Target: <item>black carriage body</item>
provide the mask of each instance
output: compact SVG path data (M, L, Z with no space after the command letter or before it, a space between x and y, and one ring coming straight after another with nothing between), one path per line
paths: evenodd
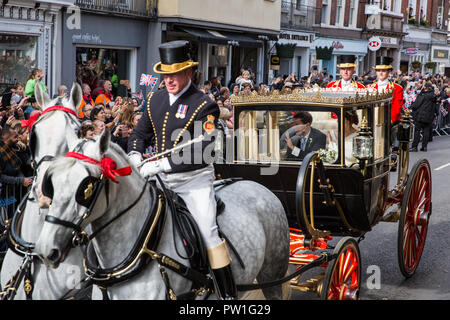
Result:
M311 198L313 202L314 212L314 224L317 229L328 230L332 235L339 236L347 235L358 236L370 231L383 215L388 195L390 163L390 96L362 97L355 96L342 99L338 94L329 92L305 97L300 93L283 96L255 96L234 100L234 132L227 144L227 155L215 164L216 175L221 179L239 177L262 184L274 193L281 201L285 209L290 226L302 229L298 217L298 206L303 205L296 200L296 186L302 161L286 160L276 154L277 149L270 145L280 143L274 137L271 141L270 133L263 134L259 133L267 124L271 125L278 120L278 130L284 123L279 122L281 112L292 116L299 111L307 111L319 117L319 112L325 113L337 122L332 125L338 132L338 147L337 158L331 163L324 163L325 176L329 179L329 184L334 188L333 198L340 203L341 212L334 206L326 205L324 192L319 188L319 184L315 183L312 198L309 192L309 175L305 180L305 205L307 209ZM349 153L349 145L345 143L344 113L350 110L357 113L366 119L375 139L376 156L366 162L364 171L346 162L346 152ZM264 138L269 140L268 147L260 148L261 142ZM277 119L270 119L271 114L273 118L278 115ZM312 121L311 128L316 123ZM230 156L230 148L233 152Z

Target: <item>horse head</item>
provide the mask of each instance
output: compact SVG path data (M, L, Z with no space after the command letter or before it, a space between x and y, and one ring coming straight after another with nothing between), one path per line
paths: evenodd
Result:
M75 238L84 235L83 230L92 222L104 216L108 212L115 210L110 207L110 202L115 199L119 199L124 190L138 180L144 181L137 171L133 172L128 162L128 157L118 145L110 143L110 130L104 130L103 134L91 139L78 139L77 152L68 152L65 157L61 157L55 160L45 174L42 184L42 193L53 200L37 242L35 251L46 265L55 268L64 260L70 249L74 246ZM131 180L123 186L118 182L124 182L124 178L119 177L132 175ZM57 189L57 194L53 192Z
M42 89L40 85L36 85L35 90L36 101L40 105L42 110L39 115L36 115L35 122L30 124L32 127L30 134L30 148L35 162L38 162L45 155L51 155L55 156L60 153L67 151L72 142L77 139L77 131L80 125L77 115L77 108L80 104L82 99L82 91L79 83L74 83L71 90L69 97L51 99L46 92ZM53 121L43 121L51 118ZM59 110L62 112L54 112ZM57 106L60 108L53 108Z
M81 87L78 83L74 82L72 85L71 91L69 97L51 99L48 94L44 91L39 83L36 83L35 90L35 96L36 100L43 111L44 111L50 107L56 105L59 99L63 106L71 109L75 112L77 112L77 107L81 104L82 100L82 91Z
M49 165L48 160L52 160L55 156L66 153L74 144L77 139L77 131L80 127L80 123L77 116L77 106L81 104L82 92L80 84L74 83L71 90L70 97L50 99L49 95L45 92L38 83L35 88L35 95L37 103L41 106L42 111L30 115L35 119L29 123L31 127L29 139L29 146L37 174L36 184L33 189L38 196L41 208L48 207L47 200L41 197L40 188L36 189L40 184L42 176L38 172L45 172Z

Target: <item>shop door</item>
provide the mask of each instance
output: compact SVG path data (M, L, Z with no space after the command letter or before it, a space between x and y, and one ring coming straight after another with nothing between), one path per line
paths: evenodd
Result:
M77 47L76 52L76 75L79 82L88 84L95 95L95 91L99 89L102 80L110 80L113 85L113 95L126 96L127 90L125 86L120 84L121 81L126 80L130 80L131 74L131 63L130 59L131 55L131 50L123 49L99 48L87 47Z
M233 46L232 51L232 58L231 79L231 83L234 83L236 78L241 74L241 69L250 69L253 74L255 74L255 80L256 78L257 67L258 49L256 48L250 48L235 46Z

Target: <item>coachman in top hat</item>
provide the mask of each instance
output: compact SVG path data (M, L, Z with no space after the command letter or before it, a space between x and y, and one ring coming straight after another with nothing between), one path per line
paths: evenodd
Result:
M395 124L399 122L401 118L401 109L403 105L403 88L399 85L390 81L389 80L389 75L393 68L391 64L393 59L389 57L376 57L376 66L372 68L376 71L377 80L373 83L368 86L368 90L388 91L388 90L392 91L391 112L391 123Z
M341 62L338 66L341 77L341 79L329 83L329 84L325 87L334 91L353 91L357 89L364 89L365 87L364 85L358 82L353 80L352 78L356 71L357 66L355 63L356 57L353 55L342 55L341 58Z
M209 260L217 285L218 297L225 299L232 299L238 296L231 269L231 260L226 243L219 236L216 221L216 203L213 182L215 178L212 153L214 140L214 135L220 113L218 105L202 92L196 88L191 81L193 69L198 63L190 58L188 41L171 41L158 46L161 60L154 67L154 72L164 75L165 88L149 95L146 102L144 114L137 125L129 139L128 151L131 162L137 165L142 161L142 155L149 144L153 140L156 153L162 153L178 145L203 135L205 139L186 148L179 153L170 153L162 155L155 161L145 163L139 171L145 177L150 177L158 174L165 185L181 197L194 218L202 235L207 251Z

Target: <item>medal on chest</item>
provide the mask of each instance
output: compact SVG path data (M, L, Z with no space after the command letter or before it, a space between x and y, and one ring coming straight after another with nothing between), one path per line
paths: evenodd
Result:
M177 118L183 119L187 116L186 115L188 109L188 105L179 104L176 115L174 116Z

